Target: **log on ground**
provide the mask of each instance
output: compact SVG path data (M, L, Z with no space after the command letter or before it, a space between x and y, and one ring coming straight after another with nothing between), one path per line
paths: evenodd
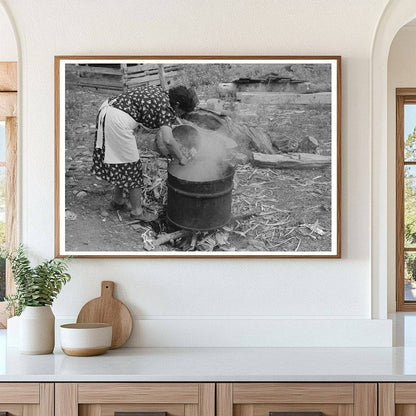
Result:
M253 164L258 167L271 168L287 169L291 168L296 169L303 169L324 168L330 166L331 162L331 157L327 156L305 153L279 154L275 154L273 155L253 152Z

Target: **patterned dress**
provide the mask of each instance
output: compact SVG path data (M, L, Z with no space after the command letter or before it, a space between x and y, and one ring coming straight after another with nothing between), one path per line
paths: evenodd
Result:
M160 87L146 86L133 89L110 99L109 98L110 106L126 113L139 124L149 129L157 129L163 126L172 126L176 119L176 115L170 104L168 94ZM105 163L105 151L106 141L111 140L111 137L106 137L106 123L112 123L109 119L111 112L103 116L102 125L98 125L99 115L97 118L97 130L102 127L103 133L103 141L100 149L97 145L97 132L95 138L92 172L96 176L109 182L121 188L131 189L143 186L143 176L142 167L140 159L136 161L125 163ZM135 138L128 126L126 126L126 131L123 131L123 126L117 126L121 133L136 143Z

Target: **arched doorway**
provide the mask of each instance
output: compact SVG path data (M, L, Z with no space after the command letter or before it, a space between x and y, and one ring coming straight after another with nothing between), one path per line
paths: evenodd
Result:
M371 227L372 231L371 240L372 276L372 319L387 319L387 301L389 274L389 265L391 271L391 262L395 255L391 250L390 238L388 225L395 215L395 210L391 208L391 190L388 185L389 169L388 140L392 139L388 135L388 58L391 44L396 34L400 28L416 17L416 3L412 0L393 0L388 3L380 20L374 39L371 57L371 136L372 150L371 169L372 181Z

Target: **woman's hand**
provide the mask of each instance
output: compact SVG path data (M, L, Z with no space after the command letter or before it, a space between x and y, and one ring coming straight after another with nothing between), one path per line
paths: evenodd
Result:
M198 152L193 146L190 151L190 157L193 158L197 155Z
M184 156L179 160L179 164L182 166L186 165L189 161L189 159Z

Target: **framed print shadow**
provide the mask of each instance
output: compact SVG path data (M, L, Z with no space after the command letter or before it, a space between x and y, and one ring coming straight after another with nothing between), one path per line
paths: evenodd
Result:
M229 258L314 257L339 258L341 254L341 181L341 58L337 56L215 56L134 57L130 56L57 56L55 60L55 163L56 167L55 200L55 253L57 257L71 255L79 257L218 257Z

